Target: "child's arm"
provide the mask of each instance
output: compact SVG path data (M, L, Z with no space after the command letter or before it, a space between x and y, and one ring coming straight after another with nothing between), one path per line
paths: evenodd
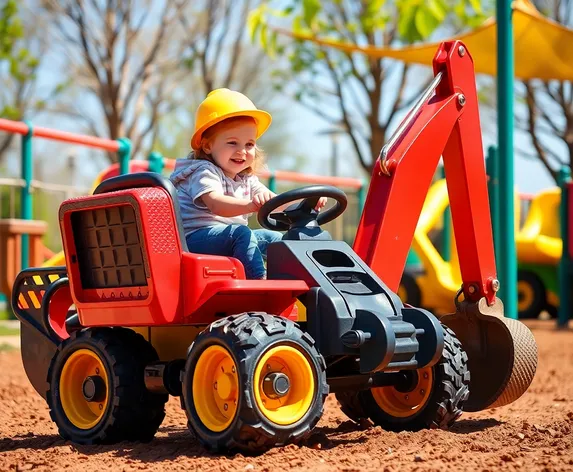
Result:
M203 195L201 198L203 202L212 213L224 217L233 217L255 212L257 211L259 207L254 201L238 199L232 196L223 195L216 192L210 192Z

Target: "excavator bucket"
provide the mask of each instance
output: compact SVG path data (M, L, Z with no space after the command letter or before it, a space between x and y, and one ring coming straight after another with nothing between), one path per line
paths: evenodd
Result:
M527 390L533 379L537 368L537 344L531 331L520 321L504 317L503 304L499 298L495 298L495 303L489 307L484 297L477 302L460 301L457 305L456 313L443 316L441 322L454 330L468 356L468 364L471 375L470 386L470 395L464 406L464 411L478 411L503 406L515 401Z

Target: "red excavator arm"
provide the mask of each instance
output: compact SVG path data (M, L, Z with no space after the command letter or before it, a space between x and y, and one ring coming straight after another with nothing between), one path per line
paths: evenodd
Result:
M397 291L422 207L440 158L443 157L455 236L459 257L465 299L475 301L485 297L489 305L493 304L499 285L497 280L484 158L480 127L478 103L473 64L470 54L460 41L443 42L433 60L434 79L417 104L382 150L373 170L371 183L353 249L393 291Z
M537 364L537 348L534 337L527 327L519 321L504 317L503 303L495 296L500 287L497 279L476 88L472 58L462 41L449 41L441 44L433 60L434 80L382 150L373 170L371 183L353 249L393 291L397 291L420 214L440 157L443 158L455 236L463 283L463 301L456 300L456 313L441 317L440 321L454 331L466 351L471 375L469 397L464 407L465 411L478 411L511 403L525 392L534 377Z

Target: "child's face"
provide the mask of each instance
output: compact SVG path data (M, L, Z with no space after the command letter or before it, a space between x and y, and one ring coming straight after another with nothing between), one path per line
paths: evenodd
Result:
M255 158L255 147L257 132L256 124L250 120L243 120L225 128L216 134L212 140L204 146L205 152L211 155L216 164L222 169L227 176L233 179L241 172L251 166Z

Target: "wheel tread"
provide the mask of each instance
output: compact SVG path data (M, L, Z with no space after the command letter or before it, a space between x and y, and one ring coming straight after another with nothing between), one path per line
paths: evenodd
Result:
M354 392L350 391L337 393L336 397L339 402L341 409L349 418L358 423L363 419L369 418L386 429L395 431L408 430L417 430L425 428L434 428L447 429L459 418L462 413L464 403L469 397L469 391L470 373L468 369L468 358L459 341L452 330L443 325L445 342L441 359L434 367L434 374L436 381L434 388L437 393L430 398L430 403L417 415L406 421L397 419L382 411L373 398L371 391Z

